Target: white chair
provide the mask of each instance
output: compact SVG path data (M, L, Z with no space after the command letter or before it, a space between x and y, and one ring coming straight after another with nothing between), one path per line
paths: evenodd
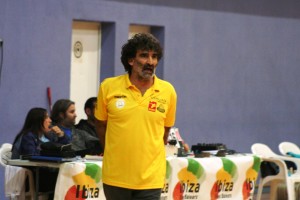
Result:
M10 156L11 152L12 145L8 143L4 143L4 145L3 143L0 149L0 156L1 156L0 160L0 164L5 167L7 164L7 160L10 159L11 155Z
M288 152L293 152L291 153L299 154L300 156L300 150L298 146L294 143L290 142L288 142L284 141L286 142L281 142L279 145L279 150L282 155L287 155Z
M11 158L11 154L12 144L7 143L3 143L0 149L0 163L5 169L5 196L12 200L17 199L27 199L29 198L33 200L35 197L35 190L33 172L28 169L22 167L12 166L7 165L7 161ZM29 191L25 193L26 179L27 178L28 178L29 184Z
M293 174L289 174L288 170L284 161L289 161L294 162L297 167L297 169L300 169L300 159L293 158L279 155L273 152L267 145L259 143L256 143L251 146L251 149L252 153L261 156L262 160L265 161L274 163L279 167L279 171L278 174L273 175L269 175L263 178L260 178L257 195L257 200L260 200L261 198L263 187L268 183L270 183L270 199L276 199L277 188L279 183L285 183L287 188L288 199L291 200L295 200L295 184L296 182L300 182L300 170L299 170Z

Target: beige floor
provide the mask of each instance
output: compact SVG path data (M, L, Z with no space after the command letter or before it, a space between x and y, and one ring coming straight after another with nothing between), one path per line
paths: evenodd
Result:
M263 194L261 200L270 200L269 195L270 194ZM256 198L253 199L256 200Z
M288 199L287 196L286 186L284 184L280 184L278 187L277 192L277 200L286 200ZM270 196L268 192L269 190L267 187L266 190L264 190L261 200L270 200ZM256 195L255 193L253 200L256 200ZM299 200L299 198L297 198L295 199Z

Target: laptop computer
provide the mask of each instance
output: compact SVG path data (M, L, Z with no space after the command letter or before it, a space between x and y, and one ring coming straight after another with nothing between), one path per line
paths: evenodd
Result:
M76 157L69 158L61 157L46 156L36 155L28 155L24 157L21 159L26 159L32 161L40 161L57 162L67 162L76 161L79 159Z

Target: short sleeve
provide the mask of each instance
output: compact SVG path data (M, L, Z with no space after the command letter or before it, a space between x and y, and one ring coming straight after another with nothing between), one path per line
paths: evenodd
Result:
M177 95L175 90L173 86L171 85L170 101L169 102L170 105L169 106L168 112L166 116L165 123L165 127L170 127L174 126L176 118L176 113L177 99Z
M97 99L97 104L95 110L95 116L98 120L105 121L107 120L107 103L105 99L106 99L105 97L105 93L103 88L103 84L102 82L99 88Z

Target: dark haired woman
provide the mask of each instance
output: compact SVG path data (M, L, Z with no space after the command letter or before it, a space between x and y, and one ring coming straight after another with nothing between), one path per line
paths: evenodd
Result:
M12 159L19 159L21 155L40 155L40 145L45 142L55 142L63 144L67 144L68 142L67 138L64 136L64 132L60 130L57 126L51 128L51 120L48 114L46 109L42 108L32 108L28 113L25 120L24 126L16 137L13 144L12 155Z
M19 133L16 137L13 143L12 154L12 159L19 159L23 155L39 155L41 149L40 147L42 143L47 142L55 142L63 144L67 144L68 140L65 136L63 131L60 130L57 126L51 127L51 120L48 114L46 109L42 108L32 108L28 113L25 120L23 127ZM39 191L42 192L54 191L57 177L58 173L58 170L47 168L40 168L40 174L43 174L39 178L40 187Z

